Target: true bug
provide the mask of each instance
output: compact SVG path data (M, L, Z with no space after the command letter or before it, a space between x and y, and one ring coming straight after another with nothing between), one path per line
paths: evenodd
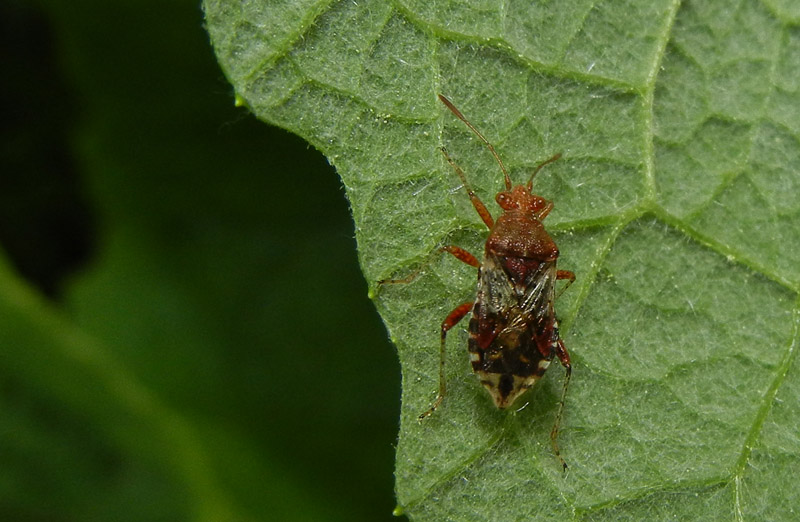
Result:
M492 145L445 96L438 95L445 106L485 143L501 168L504 176L505 190L498 193L495 199L503 211L496 221L472 189L462 169L452 160L443 146L442 153L460 178L475 209L489 230L482 263L469 252L457 246L444 246L439 251L448 252L460 260L478 269L477 295L474 301L464 303L454 309L441 324L439 392L431 407L419 416L420 420L430 416L441 403L446 393L445 364L446 333L471 311L468 348L473 369L499 409L507 408L543 375L553 358L557 356L566 371L561 399L551 435L554 452L566 470L566 465L558 449L557 436L571 373L570 356L560 336L554 310L555 280L566 279L570 285L576 278L571 271L557 270L558 248L543 226L542 221L553 208L553 203L532 192L532 180L542 167L560 158L559 153L536 166L526 185L513 186L506 168ZM380 281L386 283L409 282L417 273L405 279Z

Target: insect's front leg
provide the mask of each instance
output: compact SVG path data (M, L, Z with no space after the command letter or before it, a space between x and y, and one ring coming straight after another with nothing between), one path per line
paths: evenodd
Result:
M421 420L432 414L437 407L441 404L446 392L445 364L446 344L446 333L465 317L473 307L474 302L466 302L454 309L445 319L441 325L440 365L439 368L439 391L437 396L431 407L417 418Z
M449 155L446 149L442 146L441 150L448 163L452 166L461 180L475 209L483 221L490 230L494 224L494 220L491 214L481 200L472 189L463 171L452 159Z

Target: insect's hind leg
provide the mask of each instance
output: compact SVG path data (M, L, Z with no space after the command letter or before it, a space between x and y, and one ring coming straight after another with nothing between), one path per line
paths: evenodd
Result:
M562 340L560 338L557 343L556 354L566 371L562 394L554 424L550 435L554 453L561 463L564 471L567 469L567 465L560 453L557 439L564 408L566 395L571 376L572 370L569 354Z
M449 314L441 324L440 366L439 367L439 390L436 398L431 407L420 415L417 419L421 420L431 415L434 411L441 403L446 393L445 363L446 347L446 334L451 329L467 315L474 305L474 302L467 302L460 305Z

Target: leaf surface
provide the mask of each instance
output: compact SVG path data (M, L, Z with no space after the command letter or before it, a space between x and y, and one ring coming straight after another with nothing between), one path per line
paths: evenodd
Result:
M626 519L788 519L800 466L800 440L796 436L800 387L796 357L800 271L800 13L791 1L525 2L282 2L205 0L208 28L219 59L240 100L265 121L290 129L324 152L340 173L352 207L362 268L399 353L404 376L396 476L399 507L415 520ZM578 280L556 303L574 368L560 443L570 468L563 476L548 439L564 371L554 366L513 412L496 411L469 368L464 327L453 329L448 341L448 396L432 417L421 423L416 418L432 401L437 384L439 323L451 309L474 296L474 270L450 257L433 255L438 245L455 244L479 254L487 233L438 148L445 146L495 215L492 197L502 186L502 177L490 153L435 97L446 94L495 146L517 183L526 179L534 165L560 151L564 158L540 172L534 189L556 205L545 223L561 248L560 267L576 272ZM377 289L376 280L406 275L423 267L413 283Z

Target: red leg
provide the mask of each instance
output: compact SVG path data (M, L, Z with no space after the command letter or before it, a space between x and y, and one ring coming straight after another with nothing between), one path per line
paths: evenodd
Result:
M556 354L566 371L562 394L556 418L551 433L551 439L554 452L557 457L560 461L565 472L568 466L560 453L557 440L560 425L563 413L568 386L571 376L572 369L569 354L562 340L559 338Z
M570 283L575 281L576 277L574 273L570 271L564 270L557 270L557 274L556 278L559 279L569 279Z
M469 184L463 171L450 157L443 146L441 150L447 160L454 169L460 178L476 211L489 229L493 228L494 222L493 217L477 195L474 192Z
M467 251L461 248L456 246L449 245L440 248L439 250L448 252L458 259L465 263L477 268L481 267L480 263L476 257Z
M448 245L438 249L438 252L447 252L465 263L478 268L480 267L480 263L476 257L467 251L457 246ZM386 279L378 281L378 285L389 284L406 284L416 279L425 267L429 264L431 260L424 263L416 270L404 278L398 279Z
M557 280L562 279L567 279L568 281L566 285L562 288L557 297L560 297L573 282L575 281L576 277L574 273L570 271L564 270L557 270L556 278Z
M446 334L451 329L467 315L473 306L474 302L468 302L462 304L453 310L445 319L441 325L440 365L439 370L439 391L437 396L431 407L417 418L421 420L432 414L437 407L441 404L446 392L445 365L445 358Z

